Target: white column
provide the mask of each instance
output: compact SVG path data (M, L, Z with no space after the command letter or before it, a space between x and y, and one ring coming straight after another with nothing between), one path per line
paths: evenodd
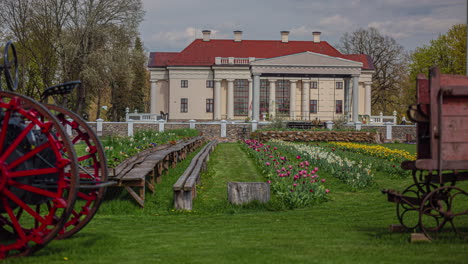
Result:
M215 80L214 95L214 120L220 120L221 118L221 80Z
M228 79L227 82L228 82L227 97L227 119L231 120L234 116L234 80L232 79Z
M371 115L371 82L365 82L365 115Z
M359 76L354 76L352 77L353 81L353 91L352 95L353 99L352 104L352 120L353 122L357 122L358 121L359 109L359 86L358 82Z
M269 92L269 114L270 120L275 116L276 100L276 80L269 80L270 89Z
M260 115L260 74L258 73L254 73L253 76L253 102L252 106L253 106L252 116L252 120L257 120L258 122Z
M152 80L151 83L150 98L150 113L153 114L157 114L158 107L157 104L157 82L156 80Z
M344 80L344 111L347 123L348 122L349 122L350 104L350 79L346 78Z
M102 136L103 134L103 121L105 120L101 119L97 119L96 122L96 132L97 136Z
M295 120L296 101L296 87L297 81L295 80L291 80L290 83L290 118L291 120Z
M253 94L252 83L252 79L248 79L249 85L249 91L248 108L248 117L251 117L252 116L253 100Z
M226 137L227 133L226 134L227 129L226 128L227 121L225 120L221 120L221 135L219 136L224 137Z
M309 113L310 95L310 81L308 80L303 80L302 83L302 112L303 120L309 120Z
M134 126L133 121L129 121L128 123L127 121L127 133L128 131L127 135L130 137L132 137L134 134Z

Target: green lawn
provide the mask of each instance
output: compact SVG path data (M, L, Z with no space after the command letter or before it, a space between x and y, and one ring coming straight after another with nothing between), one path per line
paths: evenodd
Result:
M260 181L261 177L253 164L236 143L220 144L210 158L209 169L203 176L193 213L171 211L172 201L171 186L189 163L189 158L164 176L154 195L148 194L145 209L138 208L126 194L111 189L109 198L114 199L105 202L95 219L82 231L70 239L63 241L55 241L31 257L5 260L1 263L194 263L466 263L468 256L468 242L456 239L442 240L426 243L409 243L409 234L390 233L387 229L388 225L397 223L394 204L388 203L379 190L386 188L401 190L411 183L411 179L394 179L378 173L375 185L357 192L350 192L349 188L323 171L319 171L320 177L327 177L327 186L331 191L331 200L310 208L291 210L271 210L269 206L254 205L243 208L229 205L226 201L226 181Z

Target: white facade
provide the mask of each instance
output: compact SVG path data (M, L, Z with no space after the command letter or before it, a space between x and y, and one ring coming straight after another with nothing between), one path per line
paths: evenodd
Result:
M252 58L216 57L212 66L180 66L150 67L151 95L151 113L168 112L170 120L244 120L248 117L252 120L262 120L266 118L279 117L292 120L316 120L326 121L336 119L343 115L350 121L358 121L358 115L371 115L371 94L372 70L363 70L364 63L307 51L294 54L264 59ZM236 42L240 41L238 35Z

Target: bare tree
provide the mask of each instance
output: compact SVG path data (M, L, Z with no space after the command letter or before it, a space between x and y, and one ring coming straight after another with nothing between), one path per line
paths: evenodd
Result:
M12 33L21 50L27 53L27 60L41 75L41 83L35 83L39 92L48 86L60 82L83 79L83 84L75 93L69 103L71 109L80 114L87 112L89 104L103 91L104 85L113 83L105 75L100 78L91 77L95 74L107 74L103 70L102 63L96 63L96 58L108 56L116 45L110 44L109 34L116 34L115 28L125 31L132 41L138 36L138 26L144 15L141 0L1 0L0 5L0 27Z
M345 33L341 38L337 47L342 53L349 54L366 54L371 57L375 68L375 73L373 74L372 95L372 111L377 113L381 111L390 114L397 107L399 96L403 88L402 81L406 79L408 62L407 57L402 46L389 36L383 36L376 28L372 28L366 29L359 29L351 33Z

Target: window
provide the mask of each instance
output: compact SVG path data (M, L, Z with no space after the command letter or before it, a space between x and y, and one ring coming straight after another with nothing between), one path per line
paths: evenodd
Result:
M206 83L206 88L214 88L214 80L207 80Z
M206 112L209 113L213 113L214 101L213 99L206 99Z
M248 111L249 105L248 106L249 94L249 85L248 80L242 79L236 79L234 82L234 115L237 116L246 116L248 115Z
M188 99L186 98L181 98L181 112L183 113L187 113L188 111Z
M343 82L336 82L335 84L335 88L338 89L343 89Z
M318 87L318 82L316 81L312 81L311 84L311 89L317 89Z
M343 101L341 100L336 100L336 113L338 114L342 114L343 112L343 104L342 106Z
M181 80L181 88L188 88L188 80Z
M260 114L263 113L268 113L269 109L269 92L270 88L269 81L264 79L261 79L260 82Z
M318 101L316 100L310 100L310 113L315 114L318 112Z
M275 96L276 106L276 110L278 114L289 114L290 104L290 97L289 99L290 93L290 81L288 80L278 80L276 83L276 92Z

